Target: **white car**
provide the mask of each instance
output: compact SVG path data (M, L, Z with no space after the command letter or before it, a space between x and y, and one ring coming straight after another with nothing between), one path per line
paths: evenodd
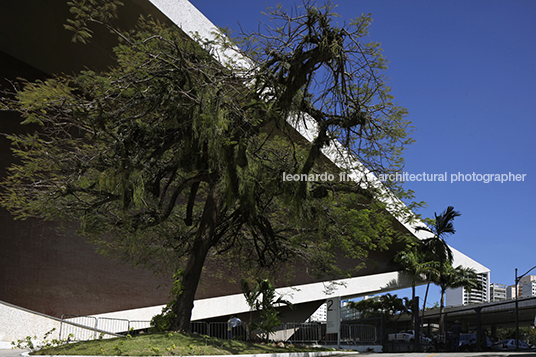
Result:
M388 340L391 341L401 341L409 343L413 343L415 340L415 332L412 330L405 330L407 331L402 331L398 333L390 334L388 336ZM421 338L421 343L423 344L427 344L431 343L431 339L421 334L422 340Z
M509 339L507 340L503 340L492 344L491 349L495 351L502 351L507 350L511 351L516 349L516 340L514 339ZM534 347L529 345L523 341L519 340L518 343L518 349L526 351L527 350L534 350Z

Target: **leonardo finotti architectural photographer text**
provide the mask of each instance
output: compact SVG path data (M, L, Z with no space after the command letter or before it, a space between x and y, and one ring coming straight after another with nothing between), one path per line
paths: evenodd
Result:
M403 173L383 174L378 175L379 180L383 182L387 181L408 182L416 181L435 182L480 182L485 183L498 182L502 183L509 182L517 182L524 181L527 174L515 174L510 172L501 174L485 173L487 174L474 173L476 172L465 174L460 172L451 174L450 175L446 172L438 174L425 172L417 174L411 174L407 172L401 172ZM353 181L346 173L342 172L335 174L326 172L319 174L292 174L283 172L283 181L309 181L313 182L328 181L333 181L337 178L340 181Z

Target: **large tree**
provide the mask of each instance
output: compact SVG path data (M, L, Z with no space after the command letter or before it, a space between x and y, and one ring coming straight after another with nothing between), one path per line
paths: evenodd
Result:
M306 175L339 169L323 158L322 149L331 145L353 154L362 162L351 168L385 174L401 169L401 151L410 141L405 109L394 104L385 81L386 62L377 43L362 43L371 19L365 15L340 28L333 23L331 7L318 8L308 3L293 17L279 7L270 12L275 25L241 39L240 48L221 37L215 41L194 41L177 28L170 28L150 18L141 18L137 27L125 32L115 27L118 0L71 2L73 15L66 27L75 32L74 40L90 41L92 25L105 26L120 37L114 51L116 62L108 71L98 73L88 70L72 75L58 75L46 80L26 84L2 100L5 109L19 111L25 123L38 124L38 129L25 135L10 136L18 163L11 166L0 203L19 218L36 217L49 220L79 222L78 233L86 236L104 251L134 264L168 272L175 277L169 310L173 317L172 330L189 330L193 301L205 262L218 259L260 270L276 267L291 258L305 261L315 275L334 276L344 274L336 265L337 254L362 261L370 249L385 249L396 233L378 191L363 179L358 185L334 181L285 180L282 173ZM306 123L311 130L311 143L301 140L293 128ZM223 64L215 52L226 48L240 55L243 61L232 55Z

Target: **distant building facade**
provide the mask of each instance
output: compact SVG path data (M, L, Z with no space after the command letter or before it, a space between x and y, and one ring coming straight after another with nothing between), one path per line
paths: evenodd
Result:
M479 284L479 288L473 289L470 291L462 287L453 289L447 289L446 294L446 306L455 306L472 304L479 303L490 302L490 272L485 272L483 273L477 274Z
M355 320L361 317L361 313L356 310L357 309L350 308L349 303L352 300L343 300L341 303L341 320L346 321L351 320Z
M516 290L518 298L527 297L532 297L536 296L536 275L529 275L523 277L519 280L519 284L517 286L513 285L509 285L507 288L506 295L507 300L516 298Z
M350 308L349 303L350 300L342 300L340 308L340 314L341 320L352 320L356 319L360 317L360 315L358 311L352 308ZM327 304L323 303L307 320L309 322L327 322Z
M490 302L506 301L507 297L507 288L505 284L493 283L491 284L490 285Z
M515 285L509 285L506 292L507 294L507 300L515 299L516 298L516 290L518 290ZM519 291L517 293L518 295L519 293Z
M536 275L529 275L520 279L519 284L519 297L529 297L536 296Z
M308 319L307 321L310 322L323 322L327 321L327 304L323 303Z
M524 283L521 287L522 293L521 297L532 297L536 296L536 283L535 281L531 281L531 282Z

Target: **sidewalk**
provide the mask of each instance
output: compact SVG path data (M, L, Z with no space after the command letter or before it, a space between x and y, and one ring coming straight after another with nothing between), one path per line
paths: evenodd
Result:
M20 357L22 353L24 353L28 352L27 350L15 349L0 349L0 357Z
M328 356L333 357L346 356L350 356L354 354L358 354L358 352L325 351L327 352L307 352L295 353L261 354L254 354L240 355L236 357L319 357ZM28 357L29 355L27 350L13 349L10 350L6 349L0 349L0 357ZM191 356L194 357L233 357L230 355L226 355L224 356ZM92 356L61 356L64 357L94 357ZM98 356L101 357L118 357L116 356Z

